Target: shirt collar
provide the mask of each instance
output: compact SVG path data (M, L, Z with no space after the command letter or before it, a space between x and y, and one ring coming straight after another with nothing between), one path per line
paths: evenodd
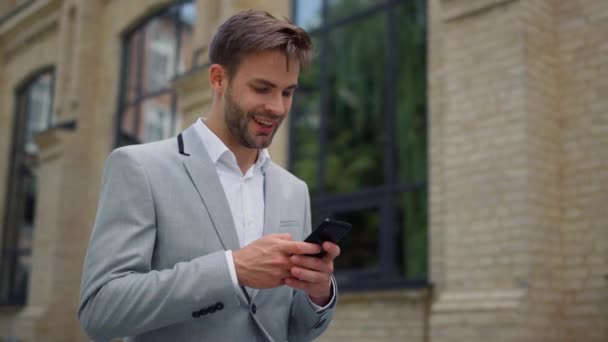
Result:
M221 158L236 165L236 158L232 152L227 147L221 139L210 130L200 117L196 125L195 124L195 129L198 135L201 139L211 159L216 166ZM255 169L259 168L264 175L271 161L269 151L265 148L258 151L258 157L254 165Z

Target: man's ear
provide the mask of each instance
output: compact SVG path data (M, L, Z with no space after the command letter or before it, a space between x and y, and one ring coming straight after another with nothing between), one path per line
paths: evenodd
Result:
M222 95L226 88L228 80L227 75L226 69L222 66L218 64L212 64L209 68L209 80L211 87L216 94Z

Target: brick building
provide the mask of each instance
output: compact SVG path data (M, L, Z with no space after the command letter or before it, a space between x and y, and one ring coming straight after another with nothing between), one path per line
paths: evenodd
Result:
M216 25L240 9L260 8L295 21L310 30L318 50L316 61L303 76L290 121L279 131L270 151L272 158L307 181L312 191L315 217L334 216L356 223L336 272L342 289L336 317L321 341L607 341L608 333L608 121L608 2L601 0L407 0L368 1L169 0L8 0L0 2L0 287L0 341L85 341L76 318L82 263L96 209L103 162L115 146L155 140L172 135L205 113L210 101L206 70L206 49Z

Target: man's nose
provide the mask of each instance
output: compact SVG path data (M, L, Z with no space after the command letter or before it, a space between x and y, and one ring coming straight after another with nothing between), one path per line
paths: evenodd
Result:
M265 110L270 113L277 116L281 116L285 114L287 110L286 109L286 104L282 95L280 93L278 96L274 96L267 102L265 106Z

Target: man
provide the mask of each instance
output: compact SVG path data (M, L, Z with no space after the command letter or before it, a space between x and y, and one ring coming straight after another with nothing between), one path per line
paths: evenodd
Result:
M308 63L312 47L311 38L300 27L279 20L262 11L246 11L233 16L220 26L209 48L209 79L213 92L212 109L205 120L199 120L175 138L153 143L120 148L111 153L105 167L98 211L85 262L79 310L79 318L86 333L98 341L129 336L136 341L309 341L321 334L329 325L336 301L335 282L332 276L334 258L340 254L339 247L326 241L322 248L328 253L322 258L307 256L321 251L318 245L301 242L311 231L309 195L305 184L271 161L266 149L290 109L300 68Z

